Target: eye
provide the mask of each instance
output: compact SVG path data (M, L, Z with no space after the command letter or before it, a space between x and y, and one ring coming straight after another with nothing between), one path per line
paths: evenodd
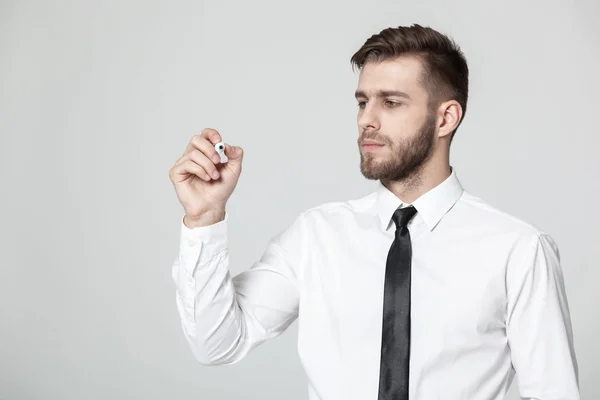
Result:
M394 101L389 100L385 102L386 105L390 107L397 107L401 105L402 103Z
M362 109L363 108L365 107L366 103L367 102L361 101L359 102L358 103L358 107Z

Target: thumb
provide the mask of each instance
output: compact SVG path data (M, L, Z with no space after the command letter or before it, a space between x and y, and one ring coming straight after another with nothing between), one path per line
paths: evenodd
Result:
M229 160L229 161L234 163L239 164L242 162L243 156L243 149L240 147L236 146L232 146L226 143L225 148L225 154Z

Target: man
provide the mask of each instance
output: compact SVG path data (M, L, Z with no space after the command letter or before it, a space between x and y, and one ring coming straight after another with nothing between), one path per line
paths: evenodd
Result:
M521 397L542 400L579 399L577 364L573 346L572 329L557 245L548 234L495 208L463 189L449 161L450 143L466 112L468 88L468 67L460 48L449 38L430 28L417 25L386 29L368 39L350 60L360 71L357 95L361 173L368 179L380 180L376 191L360 199L326 204L307 210L270 241L260 261L234 278L228 274L227 215L225 205L240 176L243 154L242 148L226 145L229 162L221 165L213 145L222 140L217 130L207 129L191 140L186 151L169 172L185 214L181 226L180 254L173 267L177 304L186 338L199 362L206 365L237 363L256 346L282 333L294 320L299 319L298 351L308 378L310 400L389 399L502 400L516 373Z

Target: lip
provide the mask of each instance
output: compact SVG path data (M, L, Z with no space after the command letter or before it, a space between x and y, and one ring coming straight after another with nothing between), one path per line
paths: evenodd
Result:
M382 146L385 144L371 140L365 139L367 140L363 140L361 143L362 146Z
M364 151L369 152L377 151L383 147L384 147L384 144L368 140L366 140L361 143L361 147Z

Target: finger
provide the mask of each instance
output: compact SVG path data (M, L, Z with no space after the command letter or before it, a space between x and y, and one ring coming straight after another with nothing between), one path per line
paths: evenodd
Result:
M191 160L202 167L213 179L219 179L220 174L216 167L215 163L208 159L208 157L199 150L194 150L189 153L185 156Z
M178 181L183 180L180 178L185 178L190 175L194 175L206 181L210 181L210 177L204 169L204 168L189 159L184 162L180 164L176 165L172 168L171 177L174 181Z
M184 155L194 150L198 150L205 154L211 160L216 163L220 162L220 158L212 143L206 138L201 135L195 135L190 141Z
M220 162L220 157L216 156L218 160L209 160L207 156L199 150L195 149L187 153L178 160L176 161L175 165L182 164L188 160L192 160L201 166L206 169L209 174L213 175L213 170L217 171L217 179L218 177L218 170L217 166Z
M216 166L214 162L211 162L203 153L198 150L193 150L183 156L176 162L176 166L183 164L190 160L194 162L200 166L214 179L218 179L220 175Z
M208 128L207 128L202 131L200 136L210 141L213 145L222 141L222 138L218 131L214 129Z

